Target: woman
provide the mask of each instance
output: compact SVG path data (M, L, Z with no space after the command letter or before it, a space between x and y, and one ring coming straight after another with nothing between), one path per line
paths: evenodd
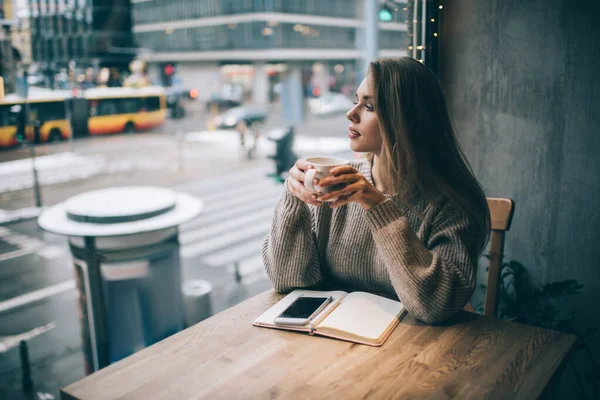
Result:
M367 159L334 169L331 177L320 180L321 187L343 183L346 187L317 199L303 184L307 163L299 159L290 171L283 196L276 204L270 233L263 247L263 257L268 275L275 289L280 292L326 284L335 284L398 297L413 316L427 323L436 323L446 319L465 307L474 290L477 260L488 239L490 226L489 212L485 196L457 143L440 86L434 74L423 64L409 57L399 59L385 58L371 62L368 75L357 90L355 106L348 112L350 147L353 151L369 153ZM334 203L326 201L338 197Z

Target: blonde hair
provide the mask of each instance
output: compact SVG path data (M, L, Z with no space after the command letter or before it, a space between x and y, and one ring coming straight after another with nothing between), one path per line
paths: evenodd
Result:
M383 185L387 191L396 195L406 204L416 192L430 201L449 199L477 225L482 240L479 247L481 252L488 239L491 225L489 211L485 195L457 141L440 84L433 72L422 63L410 57L384 58L373 61L369 66L370 89L379 123L383 146L378 158L378 172Z

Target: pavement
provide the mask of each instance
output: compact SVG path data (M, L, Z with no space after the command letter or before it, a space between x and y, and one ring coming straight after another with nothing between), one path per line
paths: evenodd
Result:
M221 311L271 287L264 271L261 254L262 242L268 231L275 200L281 195L282 185L268 176L274 169L273 162L265 157L274 151L273 144L264 138L259 139L257 157L248 160L239 147L239 138L235 132L199 130L180 135L161 132L84 139L52 146L36 148L40 169L41 195L44 207L53 205L81 192L117 185L152 185L169 187L201 198L205 206L200 217L180 226L182 280L207 280L213 288L210 298L213 313ZM85 373L72 262L66 238L41 231L37 226L35 218L43 208L36 208L30 170L31 164L17 157L0 164L0 175L11 179L0 179L0 217L5 222L0 224L0 399L50 399L59 397L59 389L84 377ZM344 132L340 138L301 134L297 137L295 149L300 156L315 154L332 154L355 157L348 149ZM20 353L17 343L22 338L27 340L34 387L28 391L22 391Z

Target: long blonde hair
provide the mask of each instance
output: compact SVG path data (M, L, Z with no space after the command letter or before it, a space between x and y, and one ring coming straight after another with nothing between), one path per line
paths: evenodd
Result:
M382 150L378 156L378 173L386 190L398 196L401 201L407 202L415 192L431 201L447 198L458 206L479 229L481 241L479 248L481 252L489 237L490 227L490 215L485 195L457 141L440 84L432 71L422 63L410 57L401 58L383 58L373 61L369 66L370 88L374 101L374 107L378 120L383 142Z

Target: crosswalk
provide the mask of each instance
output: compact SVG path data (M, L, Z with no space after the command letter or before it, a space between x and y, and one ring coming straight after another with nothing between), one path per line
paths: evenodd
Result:
M203 200L204 207L199 217L179 227L180 253L185 267L196 270L203 278L208 275L215 279L212 284L221 284L225 281L247 283L266 278L261 254L263 241L269 230L274 204L283 191L283 186L267 175L272 169L263 167L222 177L179 185L172 188L179 192L185 192ZM5 273L21 265L30 265L33 273L40 276L22 280L11 291L16 297L9 297L0 302L0 313L74 289L74 282L64 273L73 268L70 253L65 239L48 234L38 237L18 231L10 227L0 227L0 242L4 243L0 248L0 269ZM61 280L57 274L56 265L64 265L60 272ZM35 231L35 221L30 221L31 227L28 232ZM56 278L48 280L49 273Z
M38 239L25 234L18 233L6 227L0 226L0 240L13 248L5 248L9 251L0 252L0 265L6 261L34 253L47 260L57 259L66 254L66 250L59 247L53 244L50 244Z
M228 268L243 276L259 273L264 270L261 254L262 243L270 228L270 222L275 202L283 190L283 186L267 176L270 170L260 168L244 173L203 182L193 186L185 185L175 188L202 199L204 207L200 217L180 227L181 256L185 260L193 259L211 268Z

